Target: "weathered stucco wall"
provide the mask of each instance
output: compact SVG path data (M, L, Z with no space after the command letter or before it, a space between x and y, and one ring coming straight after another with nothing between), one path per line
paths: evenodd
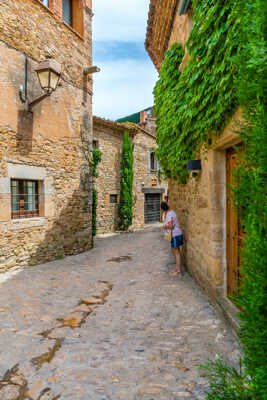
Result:
M88 9L84 8L84 24L85 28L84 39L75 33L37 0L3 0L0 6L0 182L0 271L24 265L31 265L58 257L83 251L91 247L91 204L89 160L90 156L90 145L92 140L91 101L90 95L91 83L85 83L83 68L91 64L91 14ZM24 84L25 68L25 53L29 58L29 100L31 101L41 94L39 83L34 68L39 61L51 56L62 65L62 78L59 86L53 94L34 107L33 113L27 112L27 104L20 101L19 94L19 86ZM11 203L10 178L39 180L42 200L39 217L16 220L11 218Z
M94 118L94 140L98 142L99 148L102 153L102 160L97 169L99 176L96 180L95 187L98 193L97 228L99 234L113 232L118 229L118 208L120 189L120 173L122 152L123 134L126 128L115 123L102 120L98 118ZM134 171L133 192L134 204L132 229L137 229L144 226L144 204L145 196L142 192L142 187L148 187L159 188L164 188L167 194L167 182L160 182L156 172L151 172L149 168L149 163L148 161L149 153L156 145L155 137L136 128L130 132L134 146ZM110 195L117 194L118 198L118 203L114 204L110 203Z

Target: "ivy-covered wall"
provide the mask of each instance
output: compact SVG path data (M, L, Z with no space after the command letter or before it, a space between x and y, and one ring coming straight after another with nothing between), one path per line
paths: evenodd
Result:
M159 150L158 157L166 173L172 178L170 187L171 206L177 209L187 234L191 224L192 230L202 235L203 243L197 243L194 237L187 236L187 260L190 253L192 259L198 258L199 264L194 271L198 279L204 287L215 281L217 276L210 277L208 272L211 261L206 258L204 253L214 251L214 258L221 259L220 270L214 269L225 276L226 238L225 191L225 149L235 144L235 137L243 143L243 155L238 169L235 187L232 190L245 235L242 252L242 271L243 279L238 301L242 309L241 317L243 324L240 332L241 344L244 350L244 382L240 376L239 386L225 384L219 388L224 378L222 369L214 382L214 375L209 399L266 399L267 387L267 367L266 363L267 337L266 333L267 319L266 309L267 297L267 259L266 255L267 211L267 188L266 81L266 26L265 17L267 9L266 0L217 0L201 1L193 0L194 25L188 40L189 61L182 74L178 71L182 56L182 47L174 43L167 53L160 72L160 78L155 88L155 96ZM186 169L187 160L197 158L202 156L203 170L198 180L189 179ZM240 105L243 115L232 127L226 126ZM219 286L225 287L225 282L221 280L215 292L215 301L222 293ZM217 237L218 246L212 250L214 243L204 243L212 237ZM203 219L207 220L207 225L200 224ZM232 134L232 130L238 130L238 135ZM201 153L202 148L206 148L206 154ZM203 280L203 275L211 279Z
M240 45L237 39L240 22L233 10L233 1L211 0L207 2L194 0L193 4L194 16L194 24L187 43L190 58L182 74L179 69L184 53L182 46L175 42L166 54L160 70L160 77L154 89L155 103L154 113L157 119L157 141L159 148L157 155L162 167L171 176L184 182L187 174L186 167L187 160L196 158L203 144L207 144L209 138L220 133L232 116L237 107L237 100L234 80L238 70L236 59Z

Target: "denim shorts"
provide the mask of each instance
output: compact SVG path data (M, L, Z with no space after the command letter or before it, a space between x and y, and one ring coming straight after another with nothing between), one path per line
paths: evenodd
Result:
M183 241L183 235L178 235L180 236L176 236L172 238L171 243L171 248L178 248L184 244Z

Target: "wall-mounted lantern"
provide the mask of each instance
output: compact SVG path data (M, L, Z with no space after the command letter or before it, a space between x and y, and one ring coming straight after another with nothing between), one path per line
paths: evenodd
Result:
M61 73L61 65L54 60L50 59L41 62L35 69L37 73L39 81L41 88L46 92L39 97L28 104L28 110L31 111L33 107L47 97L50 96L53 91L55 91L58 85ZM24 97L23 94L23 86L20 87L20 98L23 103L28 102L28 59L26 56L25 65L25 78Z
M47 59L39 64L35 69L37 73L40 84L43 90L50 93L56 89L58 85L60 77L61 72L61 68L60 64L56 62L57 61L51 59Z
M187 164L187 169L190 171L198 171L202 169L201 162L201 160L189 160Z

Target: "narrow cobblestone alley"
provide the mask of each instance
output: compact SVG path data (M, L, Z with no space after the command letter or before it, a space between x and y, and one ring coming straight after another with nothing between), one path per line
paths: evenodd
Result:
M231 362L236 362L239 356L238 345L227 327L215 314L213 308L207 301L194 282L187 274L180 278L171 278L168 273L173 266L173 262L168 243L162 240L160 230L156 228L97 240L94 250L79 255L25 269L1 284L0 301L0 400L57 400L159 400L204 399L207 382L201 377L197 366L218 354L226 355Z

